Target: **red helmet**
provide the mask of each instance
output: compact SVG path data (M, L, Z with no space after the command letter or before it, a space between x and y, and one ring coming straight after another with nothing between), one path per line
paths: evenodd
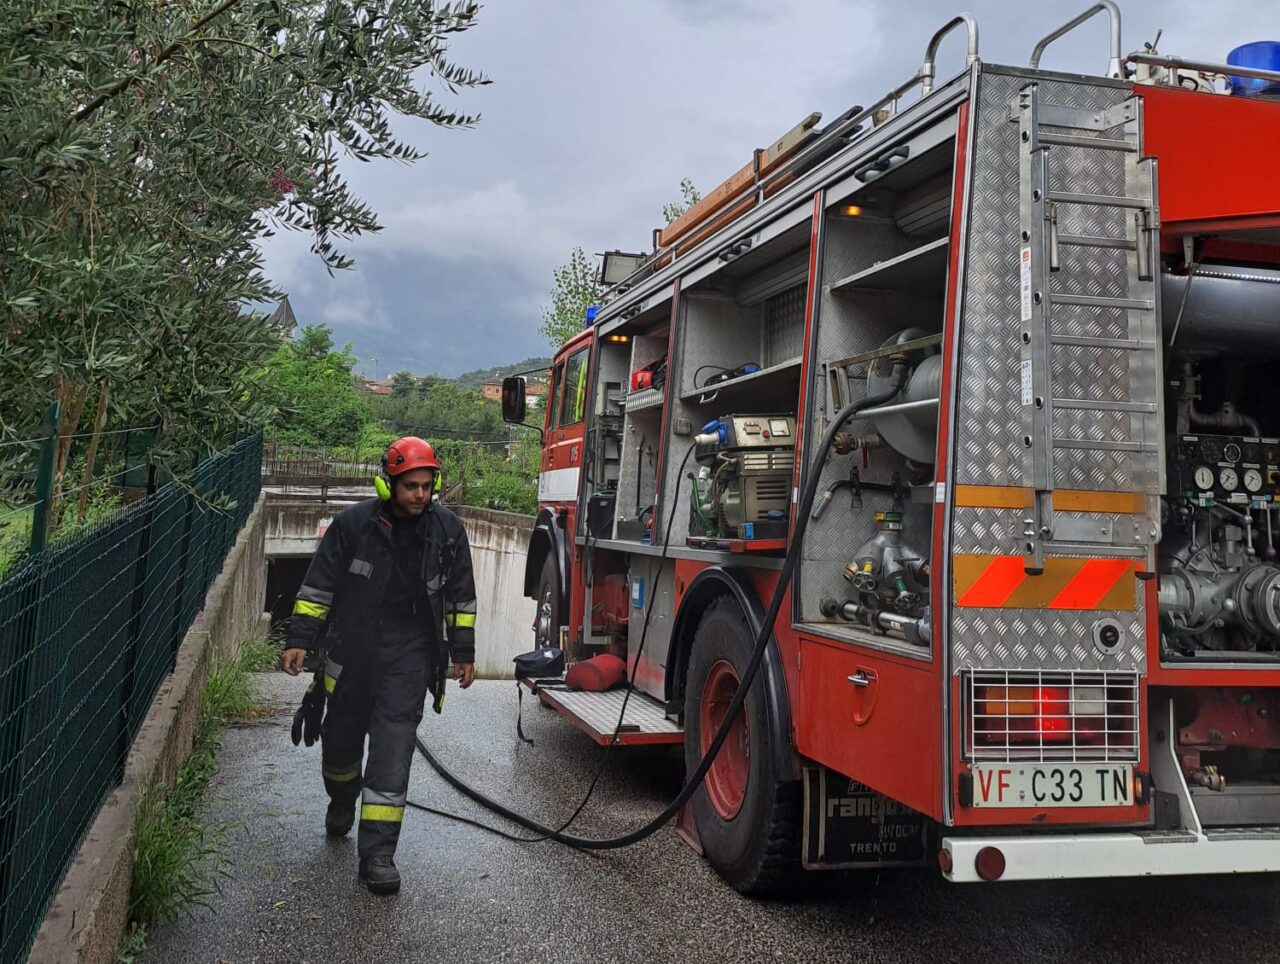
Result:
M382 469L389 478L394 478L403 473L417 469L432 469L438 473L442 468L430 444L421 438L411 436L402 438L391 444L382 458Z

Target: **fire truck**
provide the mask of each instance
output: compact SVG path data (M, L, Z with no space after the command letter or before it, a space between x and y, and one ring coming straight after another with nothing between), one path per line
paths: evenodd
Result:
M917 73L873 105L854 107L823 127L812 114L654 237L652 253L605 255L606 296L554 360L545 416L537 524L528 547L525 592L536 601L535 644L563 646L573 659L608 651L626 659L634 687L623 719L623 691L569 691L558 678L530 682L540 698L603 744L681 744L692 771L721 727L728 734L679 826L727 882L746 893L776 891L796 870L936 863L952 882L1280 870L1280 571L1274 513L1280 502L1280 75L1280 44L1246 44L1220 65L1145 52L1122 54L1119 9L1103 1L1044 37L1024 68L983 63L975 18L962 13L933 35ZM1096 14L1111 19L1106 68L1100 75L1057 73L1038 66L1045 48ZM935 58L945 38L967 42L964 71L942 83ZM524 382L504 383L504 416L524 420ZM746 703L728 718L740 686Z

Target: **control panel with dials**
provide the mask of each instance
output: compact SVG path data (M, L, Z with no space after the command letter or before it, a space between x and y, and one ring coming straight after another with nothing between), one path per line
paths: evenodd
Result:
M1171 448L1170 492L1180 492L1198 503L1219 502L1247 505L1256 502L1280 501L1280 439L1242 436L1198 435L1179 435Z

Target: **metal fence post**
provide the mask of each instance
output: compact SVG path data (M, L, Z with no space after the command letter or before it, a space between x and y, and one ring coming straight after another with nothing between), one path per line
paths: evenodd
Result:
M36 483L37 502L34 509L29 552L34 555L44 550L48 542L57 454L58 430L61 407L60 401L55 400L48 407L43 416L41 429L42 437Z
M38 721L33 720L32 696L38 690L39 678L36 664L42 638L42 620L45 606L49 559L39 557L47 547L51 515L61 404L56 400L45 409L41 425L42 438L36 481L37 502L33 511L29 558L22 569L31 574L30 601L26 619L8 656L10 672L17 674L17 690L13 695L13 721L16 731L12 746L16 751L15 775L22 776L29 771L28 761L47 747L30 745L32 729L38 729ZM19 787L0 840L4 862L0 869L0 893L12 895L21 869L18 857L19 827L31 814L22 801L31 798L30 787ZM10 896L0 910L0 958L6 958L15 941L24 941L21 933L28 922L23 920L24 909ZM39 880L27 882L35 890L39 890Z
M134 715L130 712L135 686L139 648L141 644L141 628L149 567L149 558L156 507L156 472L154 464L148 464L147 492L142 510L145 514L139 544L138 555L134 565L134 584L132 596L128 640L119 692L119 727L116 746L117 764L117 782L122 781L133 736Z

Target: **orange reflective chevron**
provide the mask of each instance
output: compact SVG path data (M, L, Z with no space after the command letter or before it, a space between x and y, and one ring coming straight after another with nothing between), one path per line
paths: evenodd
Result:
M956 597L959 604L965 606L1002 607L1027 577L1025 571L1023 558L1016 556L965 556L957 555L955 559Z
M1086 512L1141 515L1147 512L1146 498L1142 493L1058 489L1052 492L1051 503L1054 512ZM1034 491L1030 488L975 485L957 485L954 492L955 506L963 508L1019 509L1030 508L1034 502Z
M1134 560L1067 557L1052 557L1045 560L1043 574L1027 575L1023 556L959 554L953 558L953 568L956 605L967 607L1010 608L1061 610L1135 610L1138 601Z

